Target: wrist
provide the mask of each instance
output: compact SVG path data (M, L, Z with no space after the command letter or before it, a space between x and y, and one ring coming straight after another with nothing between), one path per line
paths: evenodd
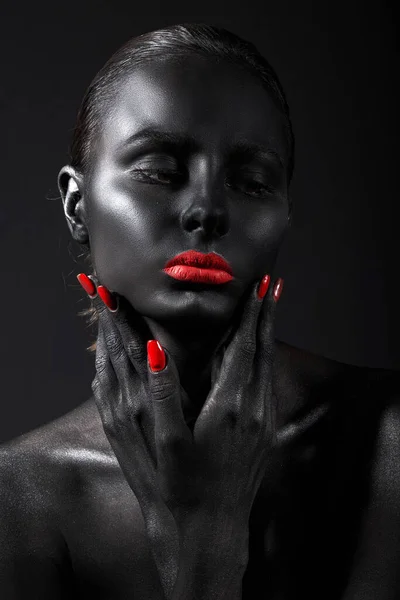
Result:
M204 560L204 556L200 555L199 560L192 556L191 559L181 563L171 599L172 600L241 600L242 596L242 584L245 568L240 561L228 559L227 561L222 558L212 560Z
M241 522L224 514L222 515L207 515L198 516L190 521L186 521L181 529L180 543L181 557L182 562L190 556L194 564L202 565L207 569L217 563L225 570L236 569L244 572L248 562L249 528Z

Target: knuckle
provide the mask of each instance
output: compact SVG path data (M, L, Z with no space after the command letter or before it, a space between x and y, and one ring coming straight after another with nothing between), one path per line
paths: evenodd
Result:
M274 360L274 352L271 346L267 345L267 346L263 348L263 350L261 354L261 356L263 363L267 365L268 367L272 367Z
M95 396L99 395L100 390L101 388L101 384L99 378L96 376L91 383L91 389Z
M122 391L119 389L117 394L113 402L114 420L116 424L121 430L124 426L128 426L128 419L131 415L130 411L126 406L124 400Z
M111 335L106 336L106 343L109 353L116 358L117 358L122 355L123 351L123 345L121 341L118 337L113 334Z
M174 382L166 380L160 379L157 377L152 377L151 388L152 399L158 402L161 402L169 398L175 393L176 389Z
M240 348L242 355L251 357L254 356L256 349L256 345L255 341L248 339L246 339L241 343Z
M95 360L95 367L97 372L100 376L106 371L108 363L108 359L106 355L103 355L97 354ZM98 386L100 382L99 381L97 377L96 379L97 383L96 385Z
M109 411L105 411L102 415L102 419L103 427L104 431L110 436L113 436L115 433L115 423L113 418L110 412Z
M126 346L126 350L128 355L133 361L144 362L145 356L143 349L134 342L132 341L128 341Z
M255 339L251 338L245 338L243 341L241 346L245 352L255 352L256 347L256 343Z

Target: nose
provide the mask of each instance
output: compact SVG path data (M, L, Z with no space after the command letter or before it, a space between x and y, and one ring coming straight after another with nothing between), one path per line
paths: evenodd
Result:
M186 210L182 217L182 225L184 229L190 233L198 229L203 231L205 237L211 237L216 236L221 237L227 233L228 229L228 217L226 209L214 206L209 202L197 201L195 205Z
M202 233L204 237L221 237L227 233L229 229L229 216L228 209L224 192L224 186L219 180L218 173L205 173L203 172L200 185L194 186L190 193L192 197L182 214L181 219L182 228L189 233L195 232L197 230Z

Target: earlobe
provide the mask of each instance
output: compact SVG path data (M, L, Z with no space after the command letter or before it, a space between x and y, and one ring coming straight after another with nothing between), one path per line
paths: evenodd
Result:
M70 232L75 240L81 244L88 244L89 238L84 209L83 178L81 174L75 169L69 165L65 165L60 171L58 177L58 186L63 204L64 212Z

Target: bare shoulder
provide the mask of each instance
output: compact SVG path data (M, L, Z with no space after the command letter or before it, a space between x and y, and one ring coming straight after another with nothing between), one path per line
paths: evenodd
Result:
M37 498L41 497L44 503L46 495L50 498L52 491L70 487L69 477L76 477L76 469L84 469L87 465L112 459L112 452L107 439L102 428L100 417L93 402L89 400L62 416L0 445L0 476L2 481L7 483L8 489L15 488L26 494L33 494Z
M0 571L3 577L5 568L8 575L8 565L27 558L28 556L37 557L47 554L50 560L55 557L62 546L62 540L54 508L57 486L45 446L40 444L40 440L45 443L45 438L36 432L15 439L0 445Z
M348 390L355 394L379 394L379 402L384 402L388 399L400 393L400 371L388 369L353 365L326 357L301 348L296 347L276 339L275 378L285 382L285 385L290 386L299 390L312 388L316 386L320 388L331 388L337 383L341 386L345 385L344 391Z
M91 597L136 597L140 598L159 597L158 582L140 507L122 473L117 460L108 442L95 404L89 401L66 415L0 446L0 596L15 600L30 598L49 600L79 597L75 587L82 584L85 593Z
M10 598L26 598L31 591L34 597L47 598L61 598L69 576L70 558L65 536L64 517L73 497L78 497L90 475L90 469L98 473L100 464L112 463L105 435L102 431L100 418L97 414L92 403L87 402L63 416L0 445L0 577Z
M387 510L396 515L396 520L400 531L400 415L400 389L395 385L390 386L384 399L384 405L380 415L379 424L375 444L375 455L372 474L372 482L374 490L374 496L377 502L382 502Z

